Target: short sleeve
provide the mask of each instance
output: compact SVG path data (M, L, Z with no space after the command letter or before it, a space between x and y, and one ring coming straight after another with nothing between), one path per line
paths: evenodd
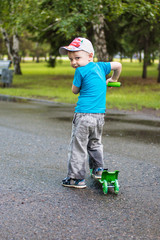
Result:
M101 67L101 69L102 67L105 73L105 75L109 74L111 71L111 63L109 62L98 62L98 63Z
M82 81L82 77L79 71L78 72L78 67L75 72L74 78L73 81L73 85L74 85L79 88L80 86L81 88Z

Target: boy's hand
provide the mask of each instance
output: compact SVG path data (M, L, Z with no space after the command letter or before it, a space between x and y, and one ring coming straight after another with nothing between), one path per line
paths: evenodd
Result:
M117 82L111 79L113 78L109 78L106 80L106 84L107 86L109 82ZM107 87L111 89L113 87Z
M116 82L118 81L114 81L112 78L108 78L106 81L106 86L108 83L109 82Z

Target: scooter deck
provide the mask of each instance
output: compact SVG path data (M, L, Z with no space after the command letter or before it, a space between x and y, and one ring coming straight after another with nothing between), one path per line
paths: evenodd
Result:
M108 170L103 170L102 174L101 179L97 179L102 185L103 190L104 194L107 194L108 192L108 188L114 188L115 195L116 194L120 193L119 192L119 188L118 177L119 171L117 170L113 172L109 172ZM91 173L92 175L92 171L91 169Z

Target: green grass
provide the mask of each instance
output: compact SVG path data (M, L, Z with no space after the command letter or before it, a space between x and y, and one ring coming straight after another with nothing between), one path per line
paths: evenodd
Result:
M31 62L21 63L21 66L23 74L22 76L15 75L13 79L13 84L11 88L0 88L0 94L8 95L51 100L59 102L76 103L78 96L73 94L71 91L71 87L74 73L74 69L70 67L69 61L59 61L55 68L47 67L47 63L43 62L39 63L35 63ZM160 109L160 84L157 83L156 80L158 72L157 69L157 63L152 65L148 67L148 78L145 80L141 78L142 72L142 64L137 62L129 63L131 62L122 62L123 69L120 80L122 83L122 87L116 88L108 89L107 94L107 108L128 109L140 110L144 108Z

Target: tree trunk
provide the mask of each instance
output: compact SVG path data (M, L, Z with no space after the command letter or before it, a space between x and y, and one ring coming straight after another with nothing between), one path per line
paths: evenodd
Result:
M149 58L148 47L148 39L145 39L144 44L144 54L143 65L143 69L142 78L145 79L147 78L147 67Z
M147 61L146 63L145 58L143 64L143 69L142 78L145 79L147 78Z
M158 74L157 83L160 83L160 43L159 46L159 59L158 70Z
M36 63L37 63L41 62L39 60L39 55L37 53L36 58Z
M15 74L20 75L22 74L20 65L21 59L19 55L19 38L17 34L14 34L13 37L13 58L14 72Z
M9 37L5 29L1 28L2 35L6 46L7 48L8 54L13 64L14 68L14 73L17 74L22 74L20 66L20 58L18 54L19 52L19 42L18 35L14 34L13 37L13 45L12 47L11 42L10 43Z
M139 52L138 57L140 64L142 60L141 52Z
M40 58L39 49L39 44L40 43L36 42L36 63L39 63L39 56Z
M99 22L95 24L93 24L94 37L94 41L95 45L96 54L98 61L101 61L106 62L107 60L108 55L107 53L107 49L105 36L104 27L104 16L105 15L101 14L99 16Z
M158 69L158 75L157 82L160 83L160 62L159 60Z
M120 51L120 61L124 60L123 59L123 55Z
M13 62L12 48L11 45L8 35L5 29L1 28L2 35L6 46L7 48L8 54L12 62Z

